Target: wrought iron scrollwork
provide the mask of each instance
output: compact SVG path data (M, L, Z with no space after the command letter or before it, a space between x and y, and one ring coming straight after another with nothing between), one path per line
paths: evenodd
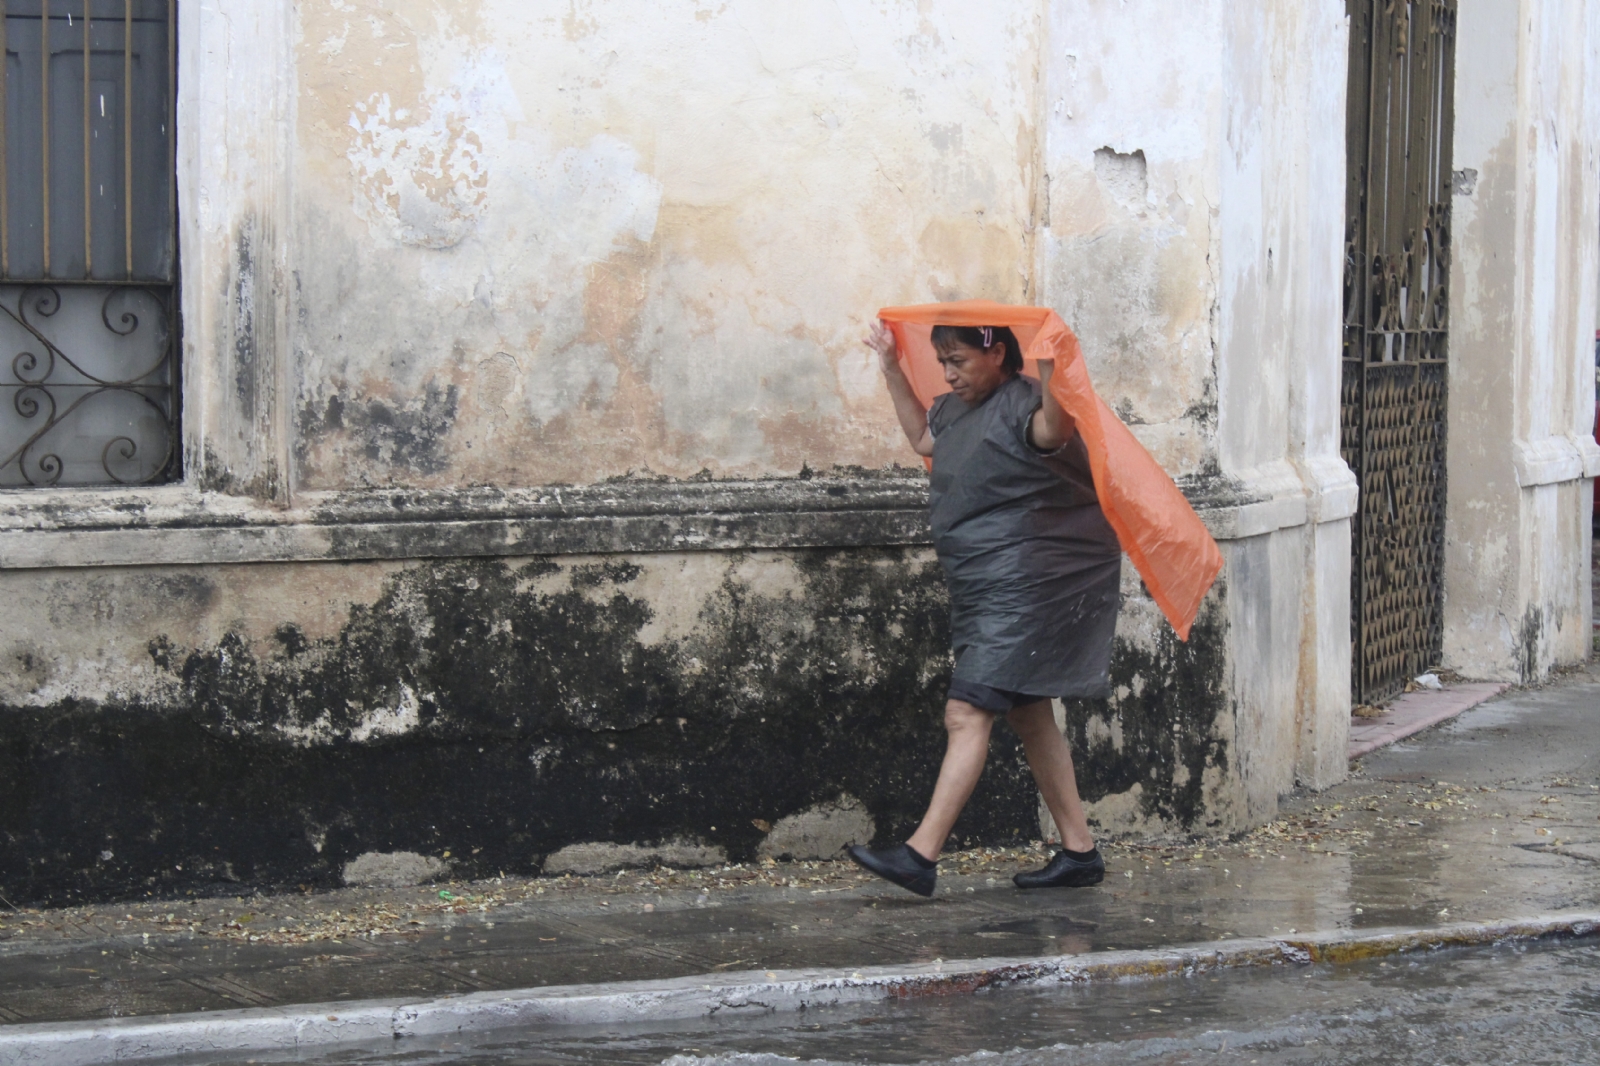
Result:
M11 408L16 417L0 425L0 484L39 486L106 483L134 485L164 480L175 456L176 377L173 364L174 336L170 289L164 287L31 285L18 288L0 288L0 335L19 345L10 361L12 381L0 381L0 387L13 390ZM111 334L103 341L94 340L96 327ZM74 341L91 349L73 351Z

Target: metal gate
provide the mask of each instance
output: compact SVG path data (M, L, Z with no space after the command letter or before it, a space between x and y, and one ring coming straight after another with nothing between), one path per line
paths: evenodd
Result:
M1457 0L1347 0L1350 23L1349 90L1347 108L1347 218L1341 411L1341 453L1361 483L1359 509L1352 535L1352 694L1358 702L1378 702L1402 690L1407 680L1437 662L1440 654L1444 512L1454 54Z

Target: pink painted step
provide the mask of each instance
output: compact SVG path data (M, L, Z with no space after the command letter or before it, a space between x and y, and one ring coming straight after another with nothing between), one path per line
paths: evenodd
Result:
M1496 682L1450 684L1442 691L1420 690L1402 695L1395 700L1386 714L1377 718L1351 718L1348 757L1354 759L1386 746L1457 715L1503 692L1510 685Z

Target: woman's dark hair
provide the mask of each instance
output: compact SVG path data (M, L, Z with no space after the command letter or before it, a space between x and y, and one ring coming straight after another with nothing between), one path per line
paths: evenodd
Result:
M931 339L934 348L941 353L947 353L958 344L982 350L997 342L1003 342L1006 353L1001 368L1011 373L1019 373L1023 368L1023 354L1019 342L1009 327L961 327L945 325L937 325L932 328ZM990 339L986 340L986 333Z

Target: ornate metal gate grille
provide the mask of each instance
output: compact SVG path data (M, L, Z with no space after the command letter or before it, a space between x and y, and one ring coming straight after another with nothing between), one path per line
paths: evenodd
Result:
M1401 690L1406 680L1437 662L1442 643L1442 582L1453 95L1456 0L1347 0L1351 39L1347 117L1347 233L1345 269L1341 452L1360 481L1360 502L1353 542L1352 588L1353 694L1362 703L1382 700Z
M0 0L0 49L5 65L0 84L0 486L142 484L176 478L179 466L174 158L175 0Z

